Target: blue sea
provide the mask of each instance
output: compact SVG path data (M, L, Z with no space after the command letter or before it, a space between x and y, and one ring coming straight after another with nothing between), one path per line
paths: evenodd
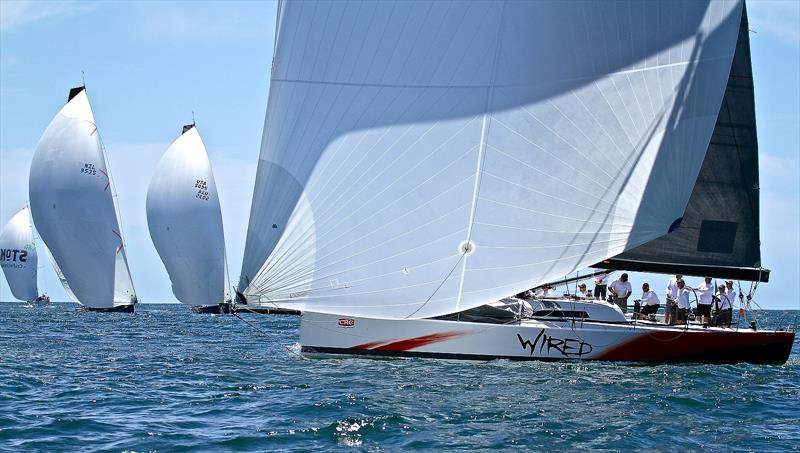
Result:
M75 305L59 304L43 309L25 308L19 304L1 303L0 308L0 451L276 451L527 450L800 451L800 346L796 340L791 359L783 366L727 365L644 365L592 362L468 362L420 359L314 358L299 354L297 317L256 315L228 316L198 315L181 305L139 305L135 314L99 314L75 312ZM800 312L762 312L770 322L794 322Z

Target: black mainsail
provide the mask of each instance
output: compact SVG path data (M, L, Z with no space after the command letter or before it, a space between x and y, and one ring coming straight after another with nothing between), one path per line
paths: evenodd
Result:
M703 163L683 218L666 235L599 263L593 267L646 272L677 273L767 282L770 271L761 267L759 222L759 191L758 152L753 83L747 17L745 9L742 16L736 49L722 104Z

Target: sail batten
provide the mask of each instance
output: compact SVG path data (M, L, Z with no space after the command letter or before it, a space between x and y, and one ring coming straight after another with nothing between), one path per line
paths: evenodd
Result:
M395 318L435 316L487 303L564 275L659 237L684 211L710 139L733 57L742 2L587 2L466 1L462 2L285 2L281 4L267 112L239 288L249 301L296 309ZM683 18L665 27L658 25L671 14Z

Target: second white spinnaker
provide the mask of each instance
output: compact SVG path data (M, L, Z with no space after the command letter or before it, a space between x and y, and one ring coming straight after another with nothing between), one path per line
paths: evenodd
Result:
M10 289L14 297L22 301L32 302L38 298L37 279L37 253L33 237L32 225L30 220L29 209L26 207L17 212L9 221L0 233L0 265L4 273Z
M183 134L174 141L161 158L148 188L146 206L148 226L151 238L170 277L173 293L178 300L190 306L216 307L230 300L228 288L223 224L219 199L214 178L205 147L195 125L184 126Z

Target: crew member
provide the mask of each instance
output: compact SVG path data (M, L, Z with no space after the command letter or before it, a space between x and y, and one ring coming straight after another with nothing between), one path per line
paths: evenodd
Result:
M673 324L686 324L689 311L690 311L691 307L689 296L691 291L685 287L685 282L681 279L676 282L678 289L677 295L675 301L677 307L676 314L673 320Z
M697 315L696 320L706 325L710 323L711 311L711 307L713 302L714 288L711 277L705 277L704 282L695 288L693 289L699 293L697 305Z
M649 315L657 313L660 306L660 301L657 296L655 292L651 290L648 283L644 283L642 286L643 295L640 301L643 305L640 312L640 316L643 320Z
M623 313L627 313L627 298L631 295L632 291L631 285L628 281L628 273L623 273L620 277L612 282L609 286L609 290L614 298L614 303L619 306Z
M595 276L594 280L595 284L594 291L594 295L595 299L606 300L607 281L609 274L608 272Z
M533 291L531 290L527 290L522 292L515 295L516 298L521 299L532 299L533 297Z
M592 292L587 289L587 285L585 283L581 283L578 288L578 291L576 295L578 298L583 300L587 299L591 299L593 296Z
M666 293L665 318L665 323L670 324L674 323L674 318L677 307L676 301L679 290L677 283L677 281L682 279L683 275L681 274L676 274L674 278L670 279L667 286Z
M719 291L717 295L717 304L715 318L716 316L716 325L730 326L732 321L732 308L733 304L727 291L726 285L719 285Z
M555 297L555 293L552 287L548 285L544 285L536 290L534 294L539 298L548 298Z
M726 283L726 294L727 294L732 306L734 305L737 300L739 295L737 290L734 288L732 280L728 280L724 283Z

